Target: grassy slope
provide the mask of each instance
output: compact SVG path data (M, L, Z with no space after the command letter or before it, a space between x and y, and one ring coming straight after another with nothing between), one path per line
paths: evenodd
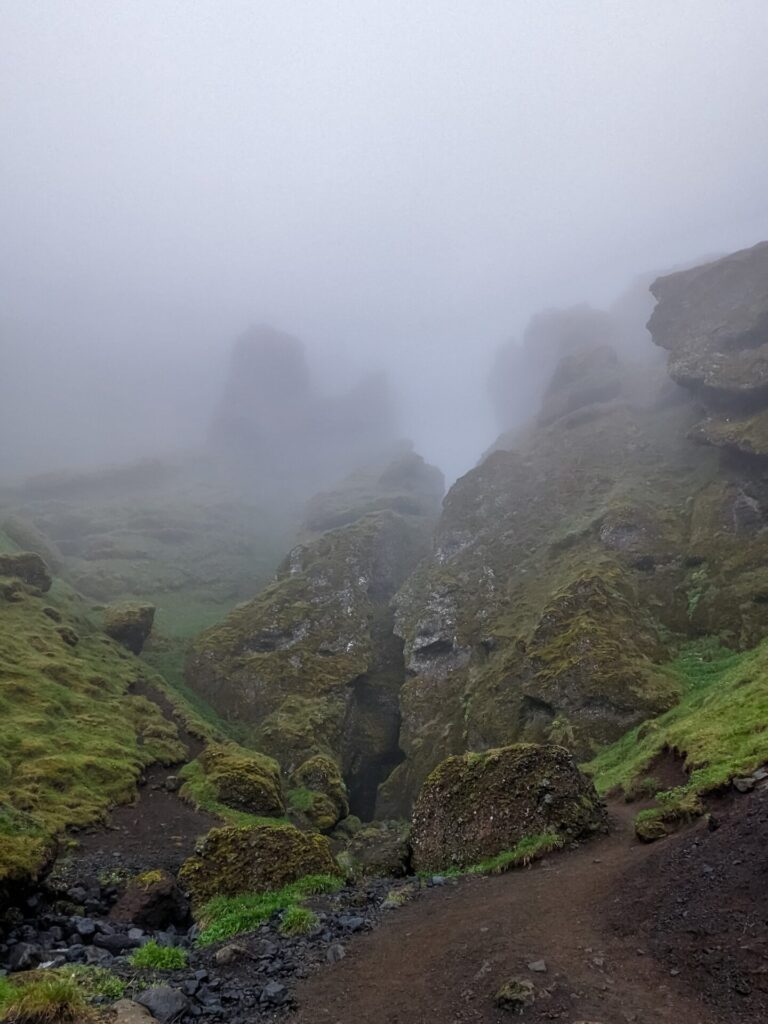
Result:
M685 691L680 703L668 712L634 729L599 754L587 767L601 793L619 789L630 796L646 780L645 789L649 796L654 793L654 780L647 777L655 759L668 748L684 756L689 777L686 785L657 794L662 814L672 819L677 812L697 811L699 796L718 789L735 777L748 774L768 760L768 640L751 651L737 653L722 647L713 638L689 644L670 666L685 682Z

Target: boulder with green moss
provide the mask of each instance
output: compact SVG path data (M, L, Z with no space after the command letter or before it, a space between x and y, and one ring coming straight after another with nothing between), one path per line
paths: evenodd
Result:
M589 778L579 771L572 756L564 748L552 745L518 744L478 754L473 753L448 758L431 773L422 788L414 808L410 841L414 869L431 871L468 867L512 849L523 839L543 835L555 835L568 842L604 829L607 820L605 808Z
M277 889L304 876L314 874L338 874L337 868L327 839L321 835L303 832L293 826L276 824L241 827L230 826L211 830L199 843L195 855L185 861L179 873L179 882L190 894L195 904L199 905L218 895L233 896L248 892L263 892Z
M214 787L219 800L228 807L262 816L281 816L285 810L282 794L279 764L271 758L261 754L248 751L234 744L209 744L200 756L201 765L207 777Z
M349 814L349 805L346 787L338 765L331 759L322 755L316 755L304 762L291 774L290 781L289 802L293 811L311 826L323 832L331 831L337 824Z
M105 611L104 618L104 629L107 634L135 654L140 654L151 632L155 614L155 608L152 604L134 603L127 603L108 607Z
M9 554L0 554L0 577L7 577L18 580L40 593L46 593L50 590L52 583L52 578L48 567L43 559L38 553L30 551L24 551L19 553Z

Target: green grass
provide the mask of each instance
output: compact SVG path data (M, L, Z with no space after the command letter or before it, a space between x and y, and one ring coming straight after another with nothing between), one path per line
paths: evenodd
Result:
M280 926L280 932L287 936L305 935L312 931L318 922L317 915L307 908L297 905L293 905L288 908L283 915Z
M495 856L464 868L453 868L440 872L420 872L421 877L430 877L437 874L447 877L461 877L469 875L485 875L500 874L517 867L524 866L541 857L564 846L564 839L555 832L547 832L523 837L512 849L501 852Z
M16 1024L65 1024L89 1020L92 1015L85 993L73 976L55 972L47 972L29 980L10 981L0 979L0 1014L3 1020L12 1021Z
M287 801L291 809L298 812L307 812L311 810L314 804L316 794L305 787L299 787L289 790L286 795Z
M134 951L130 957L130 962L133 967L166 970L174 970L186 967L188 960L188 953L180 947L168 947L160 946L154 939Z
M125 981L105 968L98 967L81 964L76 964L58 969L55 973L71 977L77 984L87 998L104 997L109 1000L118 1000L124 995L127 985Z
M156 761L171 763L185 754L173 724L167 722L155 704L128 691L143 673L140 662L105 636L91 620L87 604L59 580L43 598L26 594L17 602L0 601L0 883L29 876L44 862L52 837L69 826L83 826L101 819L112 805L131 799L143 768ZM58 630L70 626L80 638L75 647L64 642ZM61 614L61 623L53 622L42 610L52 606Z
M328 875L311 875L271 892L246 894L234 897L216 897L203 906L198 916L202 929L198 942L202 947L254 929L270 919L273 914L280 911L287 912L294 908L301 909L301 903L314 895L337 892L345 883L339 877Z
M708 638L688 645L670 666L683 679L685 691L679 704L664 714L634 729L596 756L585 768L591 775L600 794L620 790L630 797L654 795L661 806L640 813L639 822L648 822L654 818L672 821L676 817L698 813L702 808L699 797L727 785L734 777L749 774L768 760L768 641L748 652L735 652L719 645L716 639ZM689 775L687 783L672 790L650 793L646 776L658 756L670 749L682 757Z

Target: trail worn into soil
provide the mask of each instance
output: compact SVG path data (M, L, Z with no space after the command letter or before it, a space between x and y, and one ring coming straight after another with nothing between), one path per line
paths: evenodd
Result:
M349 946L347 958L307 980L297 989L299 1008L292 1024L475 1024L521 1019L527 1024L552 1021L614 1024L720 1024L723 1019L701 1002L683 972L675 973L655 960L630 927L621 935L610 922L622 909L624 876L637 872L652 852L634 841L630 827L634 808L613 807L613 834L530 868L495 877L470 879L436 890L398 910L382 926ZM495 1007L493 996L501 985L512 977L528 978L536 987L536 1002L519 1018ZM544 959L546 971L531 970L528 965Z
M131 804L117 807L111 812L106 826L78 836L79 844L73 858L76 871L99 874L112 868L136 874L149 868L163 868L175 873L193 851L198 838L222 823L216 817L196 809L167 788L168 779L175 774L179 766L152 765L146 772L135 801ZM172 706L160 691L145 685L134 690L159 705L166 718L176 724L180 738L187 748L189 761L197 756L202 748L202 743L185 730L174 714Z

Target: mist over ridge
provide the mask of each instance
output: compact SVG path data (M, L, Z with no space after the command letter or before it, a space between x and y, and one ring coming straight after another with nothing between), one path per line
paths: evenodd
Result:
M486 385L497 347L523 338L527 322L540 310L582 304L605 310L637 277L751 244L768 234L764 176L768 90L763 63L768 14L763 3L679 3L674 8L585 5L394 3L385 5L221 2L110 5L83 3L9 4L2 11L3 162L0 339L3 348L2 435L14 441L0 451L0 471L11 476L195 449L202 442L223 389L232 342L253 324L263 323L301 338L321 391L340 396L371 372L385 372L390 382L400 432L452 479L471 466L497 433Z

